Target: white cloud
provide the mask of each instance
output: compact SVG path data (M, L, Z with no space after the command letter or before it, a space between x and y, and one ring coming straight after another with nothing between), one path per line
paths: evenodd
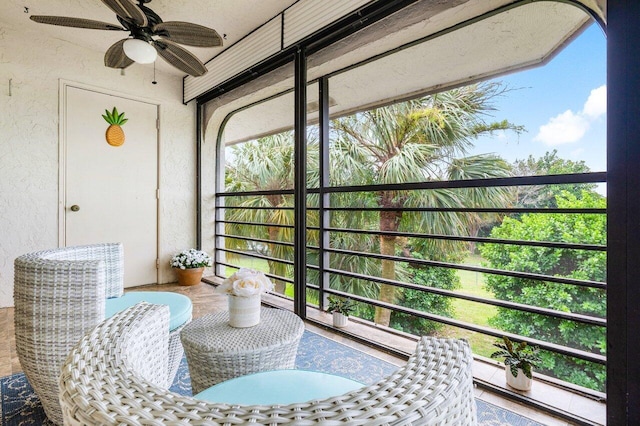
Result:
M547 124L541 126L538 133L534 138L535 141L539 141L552 146L575 142L581 139L589 127L589 122L583 115L575 114L570 110L568 110L563 113L555 117L551 118Z
M592 90L587 100L584 105L583 110L583 114L591 119L595 119L605 114L607 107L607 99L606 84L600 87Z
M568 110L554 117L550 118L547 124L540 126L538 133L534 138L534 141L539 141L551 146L572 143L579 141L584 135L590 127L590 123L606 113L606 84L591 91L589 96L583 107L582 111L578 113Z

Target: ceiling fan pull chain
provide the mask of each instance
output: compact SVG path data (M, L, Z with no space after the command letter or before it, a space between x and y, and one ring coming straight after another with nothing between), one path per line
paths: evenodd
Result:
M152 84L157 84L156 77L156 64L154 60L153 67L153 79Z

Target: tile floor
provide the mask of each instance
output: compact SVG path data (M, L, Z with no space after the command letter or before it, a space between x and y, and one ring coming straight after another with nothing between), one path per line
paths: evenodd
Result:
M386 329L351 320L347 328L337 333L331 326L331 316L315 309L308 309L307 329L371 354L400 366L406 358L378 350L357 341L350 336L366 336L387 346L410 354L415 346L415 339L400 333L390 333ZM577 414L586 420L581 424L605 425L605 404L568 391L552 384L536 381L532 390L526 396L544 405L548 405ZM226 309L226 297L213 293L213 286L203 283L192 287L184 287L173 284L144 286L144 291L175 291L189 296L193 303L193 317L197 318L209 313ZM0 312L0 341L5 343L0 345L0 377L16 373L22 371L16 354L13 318L13 308L2 308ZM553 426L565 426L577 424L553 417L539 409L510 400L499 394L477 387L476 396L488 402L511 410L546 425ZM474 376L499 387L505 387L504 371L494 363L477 360L474 365ZM264 300L267 304L293 309L291 301L268 295Z

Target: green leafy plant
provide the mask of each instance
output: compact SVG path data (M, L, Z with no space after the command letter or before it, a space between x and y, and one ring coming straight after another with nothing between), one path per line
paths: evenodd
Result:
M504 358L504 362L505 366L509 367L514 377L517 377L518 373L518 368L522 370L526 377L532 379L532 367L537 367L538 362L541 362L541 358L538 356L539 348L535 346L528 346L526 342L520 342L517 345L510 341L508 337L503 336L503 342L497 342L492 344L501 350L491 353L491 358Z
M503 270L531 272L552 276L606 282L607 256L605 251L590 251L567 248L553 248L499 244L481 244L481 253L486 267ZM586 288L558 283L489 274L486 278L486 287L496 299L602 318L606 317L606 289ZM500 226L493 228L489 237L504 240L528 240L603 245L607 245L607 217L601 214L546 214L526 213L517 218L506 217ZM594 353L606 354L606 329L565 319L506 308L498 308L497 314L489 320L489 325L506 333L515 334ZM593 362L555 353L551 351L540 351L541 363L536 367L536 371L577 385L604 392L606 387L606 366ZM548 207L556 207L566 209L606 209L608 199L592 191L582 191L579 196L562 190Z
M329 304L328 305L327 312L331 313L336 312L348 316L355 310L355 304L351 299L334 296L329 296L328 299Z

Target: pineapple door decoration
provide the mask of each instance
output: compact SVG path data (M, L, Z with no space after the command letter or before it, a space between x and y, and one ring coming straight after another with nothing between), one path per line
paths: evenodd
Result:
M124 112L119 114L115 106L114 106L112 111L105 110L105 114L101 116L111 125L107 128L105 136L107 143L113 146L120 146L124 143L125 139L125 134L121 127L123 125L129 120L124 117Z

